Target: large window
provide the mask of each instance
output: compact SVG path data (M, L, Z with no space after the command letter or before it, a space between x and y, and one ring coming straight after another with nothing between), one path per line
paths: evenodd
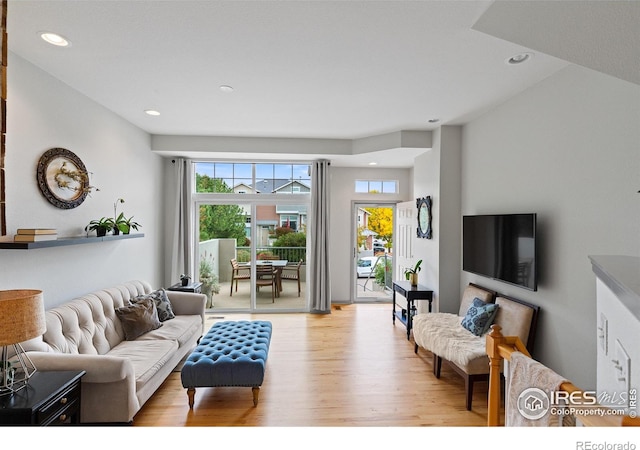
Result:
M311 189L310 166L305 164L252 163L215 162L195 162L196 192L201 193L256 194L308 194Z

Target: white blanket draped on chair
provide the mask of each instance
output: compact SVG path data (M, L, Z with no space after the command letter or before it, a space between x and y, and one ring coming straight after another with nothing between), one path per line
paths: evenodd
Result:
M462 367L466 366L473 360L486 355L485 340L484 336L477 336L470 332L461 325L462 318L458 315L447 313L430 313L413 316L413 329L415 344L437 355Z

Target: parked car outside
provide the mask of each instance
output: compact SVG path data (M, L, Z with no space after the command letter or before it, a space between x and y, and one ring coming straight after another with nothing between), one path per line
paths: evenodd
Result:
M358 259L357 266L357 275L360 279L360 277L366 277L374 274L372 273L378 259L378 257L372 256L370 257L362 257Z

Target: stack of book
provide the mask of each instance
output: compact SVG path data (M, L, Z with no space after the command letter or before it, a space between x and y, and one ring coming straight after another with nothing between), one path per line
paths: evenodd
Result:
M57 229L41 228L23 228L17 230L17 233L14 237L14 242L36 242L52 240L57 240Z

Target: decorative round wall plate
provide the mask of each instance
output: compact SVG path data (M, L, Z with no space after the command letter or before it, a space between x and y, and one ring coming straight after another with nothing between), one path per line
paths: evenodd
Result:
M432 214L431 210L432 204L432 200L430 196L426 197L417 199L417 207L418 211L417 220L418 218L417 236L421 238L432 239Z
M46 151L39 160L37 168L37 180L39 188L46 199L56 207L63 209L72 209L83 203L91 189L89 185L89 176L85 166L78 156L69 150L62 148L53 148Z

